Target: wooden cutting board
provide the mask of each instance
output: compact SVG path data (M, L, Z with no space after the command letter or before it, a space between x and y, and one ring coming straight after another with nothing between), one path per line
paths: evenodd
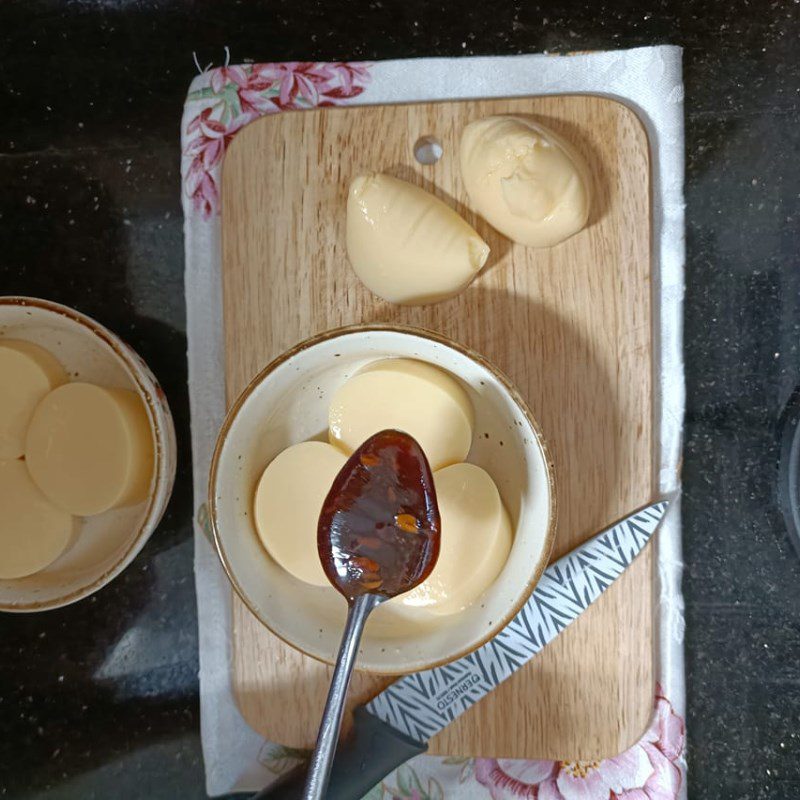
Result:
M222 184L223 275L227 397L230 403L259 369L281 352L310 335L345 323L380 321L399 322L438 330L486 355L516 382L543 428L556 464L559 520L554 559L653 497L655 491L649 150L645 131L633 111L614 101L592 96L558 96L286 112L254 121L238 134L225 157ZM431 753L506 757L590 759L618 754L639 738L649 722L654 695L653 550L649 547L603 597L541 654L431 741ZM366 170L383 170L421 185L458 210L488 242L492 252L484 271L468 290L448 302L421 308L397 308L375 297L361 285L347 262L345 244L346 195L350 179ZM496 113L529 113L574 143L592 167L594 200L590 223L584 231L553 249L527 249L511 243L471 212L458 167L458 138L466 122ZM270 740L297 747L312 747L330 679L330 669L277 640L234 596L233 687L247 723ZM444 154L434 166L424 166L415 161L413 145L423 135L440 139ZM360 674L353 680L351 703L362 703L388 681Z

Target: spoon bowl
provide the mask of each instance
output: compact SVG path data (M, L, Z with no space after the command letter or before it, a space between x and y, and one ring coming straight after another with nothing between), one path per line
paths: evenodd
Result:
M324 571L333 586L351 603L362 594L373 593L387 599L409 591L418 585L430 574L438 558L441 527L431 468L419 444L409 434L389 429L373 435L352 454L337 476L323 504L318 527L318 548Z

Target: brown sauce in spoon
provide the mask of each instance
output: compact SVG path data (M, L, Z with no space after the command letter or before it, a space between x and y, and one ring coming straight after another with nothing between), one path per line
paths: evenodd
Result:
M432 474L426 456L417 442L409 435L396 430L386 430L372 436L355 451L338 474L324 502L318 525L318 549L323 568L331 583L351 602L358 596L369 593L392 597L413 589L429 575L438 558L441 527Z

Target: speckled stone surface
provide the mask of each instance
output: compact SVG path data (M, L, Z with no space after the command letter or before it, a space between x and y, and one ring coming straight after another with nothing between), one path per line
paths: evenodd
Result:
M90 600L49 614L0 617L0 797L17 798L204 798L198 726L196 613L193 588L178 131L183 96L194 71L192 56L219 63L228 44L234 60L385 58L614 48L667 42L684 45L687 125L687 237L686 351L688 394L684 496L690 792L692 798L800 798L800 564L788 541L776 500L777 422L783 405L800 376L800 106L800 4L741 0L624 3L448 2L227 2L163 0L5 0L0 10L0 292L42 295L82 309L125 337L149 362L168 393L182 446L175 494L162 525L128 571Z

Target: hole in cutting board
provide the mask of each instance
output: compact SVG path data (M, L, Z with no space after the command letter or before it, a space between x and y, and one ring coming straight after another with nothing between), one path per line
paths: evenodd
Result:
M423 165L431 165L436 163L441 157L443 153L443 149L441 143L436 137L430 136L422 136L415 143L413 149L416 160Z

